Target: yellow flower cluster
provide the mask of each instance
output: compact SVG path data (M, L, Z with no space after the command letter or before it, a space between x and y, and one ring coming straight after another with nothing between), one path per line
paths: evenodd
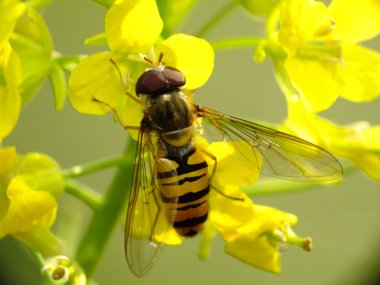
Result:
M44 255L57 254L63 248L60 241L49 229L55 220L57 209L57 202L64 188L63 176L59 167L55 161L46 155L35 153L19 155L14 147L0 149L0 238L11 234L28 246ZM16 0L0 1L0 18L1 24L0 35L0 143L15 128L22 105L32 98L50 72L56 72L56 66L51 62L52 44L47 27L38 12L32 7L23 1ZM64 96L61 97L56 109L62 107ZM38 64L39 68L35 68Z
M7 1L0 4L0 19L2 19L2 27L0 31L0 119L1 123L0 126L0 141L12 131L18 119L21 102L21 97L18 89L21 79L20 63L18 57L12 48L9 41L15 27L17 20L25 9L25 5L17 1L13 3L11 1Z
M48 255L57 254L61 248L61 243L49 230L55 220L57 209L57 202L63 192L64 186L63 177L60 169L54 160L45 155L34 153L30 153L23 156L17 154L14 147L9 147L4 149L0 150L0 238L8 235L12 235L43 255Z
M340 126L320 117L319 113L331 107L339 97L354 102L368 102L377 98L380 94L380 54L376 51L366 47L360 44L377 36L380 31L380 2L375 0L356 1L352 0L333 0L327 7L323 2L312 0L283 0L272 10L267 23L267 38L264 44L257 50L257 55L268 52L272 56L278 81L286 96L288 104L288 117L284 124L287 130L296 134L325 148L334 154L352 161L369 176L376 179L380 179L380 149L377 143L379 135L379 126L372 126L368 123L359 122L344 126Z
M75 109L82 113L102 115L110 111L110 106L117 111L120 118L125 125L139 126L142 116L142 107L130 96L125 96L125 92L135 97L134 84L147 65L138 55L142 53L154 62L160 53L164 54L163 62L168 66L173 66L182 71L187 79L185 89L189 91L202 86L210 76L214 65L214 53L208 41L184 34L175 34L165 39L159 38L163 25L154 0L116 0L106 15L105 28L105 37L111 51L93 54L81 61L70 77L69 86L69 99ZM211 184L218 189L211 194L209 220L206 224L205 233L216 230L223 236L227 253L251 265L273 272L279 272L280 264L278 247L283 243L289 243L294 234L289 228L295 225L297 218L293 215L267 207L255 205L237 186L254 184L260 174L250 165L244 165L245 159L235 153L232 157L234 149L228 142L210 143L207 150L218 158L218 166ZM172 238L164 242L171 244L179 244L184 240L172 233ZM205 239L210 243L212 236L205 234ZM204 257L204 252L208 250L203 248L200 253ZM136 229L141 232L149 229ZM167 232L161 234L167 237ZM102 38L98 36L92 39Z
M63 106L66 95L66 86L65 79L62 68L54 61L52 40L46 24L38 12L33 8L31 4L24 1L16 0L8 0L6 1L0 1L0 19L1 23L0 34L0 139L0 143L11 132L17 123L21 107L31 99L39 89L46 78L50 78L55 97L55 104L56 110L60 110Z
M355 102L363 102L372 100L380 95L380 54L357 43L368 40L378 35L380 31L380 2L371 0L359 1L347 0L334 0L327 8L322 2L311 0L283 0L280 7L280 27L278 33L278 42L288 55L285 62L285 67L293 83L301 92L305 98L309 108L315 113L329 108L339 97Z

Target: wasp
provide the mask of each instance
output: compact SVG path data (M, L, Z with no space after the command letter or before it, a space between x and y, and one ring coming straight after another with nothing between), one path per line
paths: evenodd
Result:
M171 227L182 237L193 237L201 231L208 217L209 203L208 199L210 188L217 190L212 184L212 177L217 167L217 158L201 148L197 143L197 129L201 120L201 128L209 141L218 141L231 142L237 154L242 155L264 174L282 179L300 181L325 181L339 179L342 174L342 167L336 158L321 147L295 136L225 114L210 108L194 104L191 97L183 91L187 79L179 69L162 64L162 54L158 63L154 64L147 59L151 64L138 79L135 86L136 95L142 99L140 103L144 106L143 117L139 126L137 150L134 165L132 184L126 218L125 235L125 251L129 267L136 276L146 275L162 250L164 238L158 239L158 231L161 227L161 234L165 232L165 227ZM213 171L209 171L207 157L214 161ZM164 227L159 226L159 215L164 215L165 223ZM258 154L262 159L262 163L258 163Z

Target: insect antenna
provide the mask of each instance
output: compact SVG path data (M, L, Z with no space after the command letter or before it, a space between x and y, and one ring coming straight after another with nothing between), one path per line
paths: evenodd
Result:
M149 59L145 54L143 58L146 62L147 61L152 67L154 65L153 61Z
M160 52L158 59L158 61L156 62L154 62L145 55L144 55L143 59L150 64L151 67L160 66L162 64L164 64L164 62L162 62L163 56L164 58L164 53L162 52Z

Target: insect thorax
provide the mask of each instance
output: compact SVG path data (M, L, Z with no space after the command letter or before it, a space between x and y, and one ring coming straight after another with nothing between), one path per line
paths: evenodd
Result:
M148 96L147 100L146 113L150 120L152 129L156 131L161 138L172 146L181 146L189 142L192 133L193 113L191 105L179 89L175 89L169 92L155 96Z

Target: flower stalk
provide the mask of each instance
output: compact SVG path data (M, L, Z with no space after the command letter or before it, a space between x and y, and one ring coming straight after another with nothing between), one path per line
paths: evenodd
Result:
M238 48L251 47L256 47L261 43L265 40L264 39L259 37L238 37L240 38L236 38L219 40L211 42L211 44L215 51L219 51L221 50Z
M66 179L71 178L76 178L82 176L102 170L116 166L120 166L126 163L126 161L125 157L117 156L116 157L112 157L88 163L88 164L77 166L64 170L63 169L64 176Z
M75 180L69 180L65 181L65 191L84 203L89 207L94 210L98 209L101 205L102 203L102 199L99 193L94 190L90 187Z
M230 1L223 7L213 16L195 33L195 36L199 37L203 37L219 24L223 19L231 13L231 12L235 10L233 9L238 7L238 2L236 1Z
M108 190L103 199L103 201L100 206L96 209L88 227L79 245L76 259L86 273L87 277L91 279L95 272L96 267L111 235L118 221L120 216L124 211L129 193L128 189L131 187L133 164L135 155L136 143L134 140L130 139L128 142L124 152L125 158L125 164L120 165Z

